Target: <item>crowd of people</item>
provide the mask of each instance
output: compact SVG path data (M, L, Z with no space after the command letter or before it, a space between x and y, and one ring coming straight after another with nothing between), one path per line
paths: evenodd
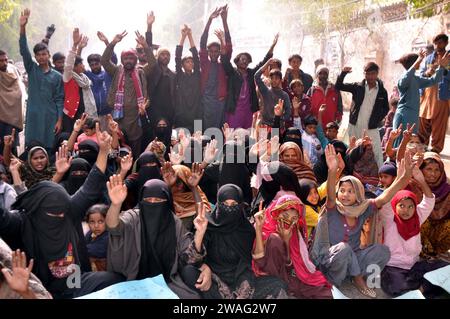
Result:
M366 63L362 82L348 83L345 78L353 69L346 65L334 84L330 82L328 67L318 58L314 77L301 70L302 56L293 54L283 75L281 61L273 57L278 40L277 34L262 61L251 68L252 55L245 51L233 56L232 36L227 23L228 5L211 12L197 49L191 29L184 24L175 53L175 72L168 67L172 51L153 43L154 12L148 13L146 34L135 31L136 47L116 55L114 47L128 35L125 30L110 41L101 31L96 35L107 46L102 54L92 53L86 58L90 69L86 69L81 55L90 40L77 28L73 29L72 48L66 53L56 52L51 59L48 45L55 28L50 26L44 39L29 51L26 30L31 14L29 8L21 12L19 45L28 80L10 63L6 52L0 51L0 298L76 298L124 281L163 276L169 288L180 298L246 299L257 298L332 298L332 288L350 280L362 297L377 298L377 292L367 279L377 269L383 292L393 297L418 289L428 298L440 297L445 291L424 279L427 272L450 265L450 187L439 152L443 150L450 105L448 35L439 33L434 39L434 52L408 53L397 61L405 68L394 93L389 95L379 76L380 67L374 62ZM344 107L341 91L353 95L346 140L339 133ZM218 42L207 42L213 19L222 19L223 29L214 32ZM24 152L18 154L19 134L24 129ZM67 285L77 268L80 285ZM182 55L188 39L190 55Z

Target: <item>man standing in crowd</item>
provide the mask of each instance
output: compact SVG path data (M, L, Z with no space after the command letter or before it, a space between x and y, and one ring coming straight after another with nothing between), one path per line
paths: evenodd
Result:
M352 93L353 103L350 112L348 132L349 136L354 136L358 139L363 137L365 131L372 141L373 149L378 167L380 168L383 163L383 156L380 137L378 127L389 111L388 95L386 90L383 85L382 81L378 79L379 67L375 62L368 62L364 68L365 79L361 82L357 83L343 83L344 79L347 74L352 72L352 67L344 67L336 82L336 89L343 91Z
M15 128L15 134L14 143L12 146L14 150L18 144L18 134L23 128L23 119L22 115L23 105L23 93L24 86L22 82L20 73L16 67L8 62L8 57L6 52L0 50L0 131L0 154L3 154L3 137L11 134Z
M101 61L103 67L113 78L111 87L108 96L108 104L113 110L113 116L126 136L129 145L131 146L134 158L138 158L141 153L142 121L140 115L145 111L147 95L147 82L146 80L156 63L155 58L145 39L145 37L136 32L137 37L136 41L144 47L149 63L143 68L136 68L137 62L137 55L134 49L122 52L121 57L122 66L118 66L112 63L111 60L115 46L127 35L126 31L121 34L116 35L112 41L106 48L103 54Z
M450 106L450 78L449 65L445 70L441 81L437 84L423 90L421 99L420 114L419 136L423 143L428 146L431 137L431 151L438 153L442 152L444 145ZM426 58L425 64L421 71L423 76L430 77L435 73L439 62L445 54L448 43L448 36L445 34L439 34L434 38L433 42L435 46L435 51Z
M30 14L30 10L26 9L21 13L20 20L20 52L23 58L25 68L28 74L28 99L26 117L25 144L28 145L32 140L36 140L42 143L46 149L51 150L54 140L55 134L61 133L64 101L64 92L63 88L62 75L49 66L49 62L50 54L47 46L42 42L35 45L33 49L37 63L33 61L31 54L28 47L26 35L26 27Z
M221 49L221 45L217 42L213 42L207 45L208 35L212 21L220 15L222 19L225 37L226 49L224 50L231 60L232 49L231 38L227 21L228 7L226 6L218 8L211 14L206 25L200 41L200 52L199 52L201 68L201 80L203 111L203 130L213 127L221 129L224 115L224 111L227 93L227 79L225 71L222 64L219 60Z

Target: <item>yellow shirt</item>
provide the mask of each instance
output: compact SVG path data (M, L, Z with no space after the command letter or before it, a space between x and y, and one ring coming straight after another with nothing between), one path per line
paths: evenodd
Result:
M319 214L310 206L309 205L305 205L305 216L307 227L308 235L309 237L314 227L316 227L318 222L318 218ZM320 186L319 186L317 190L319 195L319 201L323 200L327 195L327 191L326 182L325 182Z

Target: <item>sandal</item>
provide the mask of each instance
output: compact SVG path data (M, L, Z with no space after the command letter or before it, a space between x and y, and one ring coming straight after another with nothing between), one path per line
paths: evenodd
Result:
M376 298L377 296L376 291L373 289L366 287L359 287L352 279L351 281L352 283L359 292L363 295L370 298Z

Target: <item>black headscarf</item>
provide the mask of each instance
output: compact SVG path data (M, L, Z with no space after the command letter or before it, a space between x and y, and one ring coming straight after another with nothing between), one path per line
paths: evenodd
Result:
M66 132L61 132L55 137L52 149L52 153L50 155L53 159L54 155L59 149L59 148L65 140L68 141L70 137L70 133Z
M318 184L321 184L327 180L328 172L328 167L326 161L325 154L322 154L321 156L314 166L313 171L316 176ZM348 162L348 158L346 153L347 151L347 146L341 141L337 140L333 140L329 143L335 147L336 153L339 153L344 161L345 167L343 174L346 175L350 175L352 172L349 166Z
M139 202L141 230L141 254L138 274L137 278L142 279L155 276L162 274L167 282L170 282L170 274L175 261L177 243L173 202L171 193L166 183L157 179L152 179L145 183L139 198L157 197L156 198L166 199L167 201L159 203L150 203L143 200Z
M68 174L68 179L62 184L67 191L69 195L75 194L81 187L84 183L91 169L91 165L83 158L77 158L72 161ZM75 171L81 171L86 173L82 175L74 175Z
M217 195L217 204L213 212L207 216L209 222L204 241L207 253L206 262L213 272L217 274L226 282L230 283L235 281L244 272L251 269L251 265L252 257L251 253L255 236L255 231L253 227L245 217L243 206L243 195L242 191L238 186L231 184L227 184L220 188ZM223 204L227 199L233 199L239 204L232 207Z
M156 121L156 123L158 123L162 120L163 120L169 125L166 127L160 127L156 126L154 129L154 136L158 138L159 141L163 142L163 143L166 147L166 149L169 149L171 141L172 129L169 122L165 118L161 118Z
M293 170L290 167L283 163L278 161L273 161L268 164L268 167L272 181L263 180L260 188L260 192L264 201L264 207L267 207L272 201L275 197L278 192L282 189L286 191L291 191L296 193L297 197L300 197L301 192L300 189L297 176Z
M314 204L310 203L307 199L309 195L311 189L317 189L318 187L317 183L309 179L300 179L299 181L300 191L300 195L299 197L303 204L311 206L316 212L319 212L321 206L320 205L320 198L318 204Z
M301 137L302 135L300 129L293 127L291 127L286 130L283 135L283 143L288 142L293 142L297 144L303 152L302 138ZM293 135L296 136L298 137L293 137Z
M251 173L246 163L246 150L244 145L240 145L235 141L230 141L224 144L221 160L219 167L219 176L218 187L228 184L234 184L241 188L246 202L251 202L252 196L250 181Z
M157 156L152 152L145 152L141 154L136 163L136 170L138 174L137 179L137 192L140 193L143 187L146 182L152 179L158 179L162 180L162 177L160 169L161 168L161 164ZM150 163L156 163L156 166L145 166Z
M24 223L22 231L22 237L27 256L35 260L34 272L46 284L51 278L51 274L48 267L48 263L54 261L64 258L67 251L69 242L72 244L75 263L79 263L78 252L77 250L78 240L77 232L70 215L71 198L62 186L52 182L44 181L35 185L26 192L19 195L12 208L20 211L25 214ZM60 214L63 213L62 217L49 216L49 214Z
M94 166L95 162L96 162L99 151L99 147L97 143L95 141L88 139L78 144L79 156L78 154L79 157L84 159L92 166Z

